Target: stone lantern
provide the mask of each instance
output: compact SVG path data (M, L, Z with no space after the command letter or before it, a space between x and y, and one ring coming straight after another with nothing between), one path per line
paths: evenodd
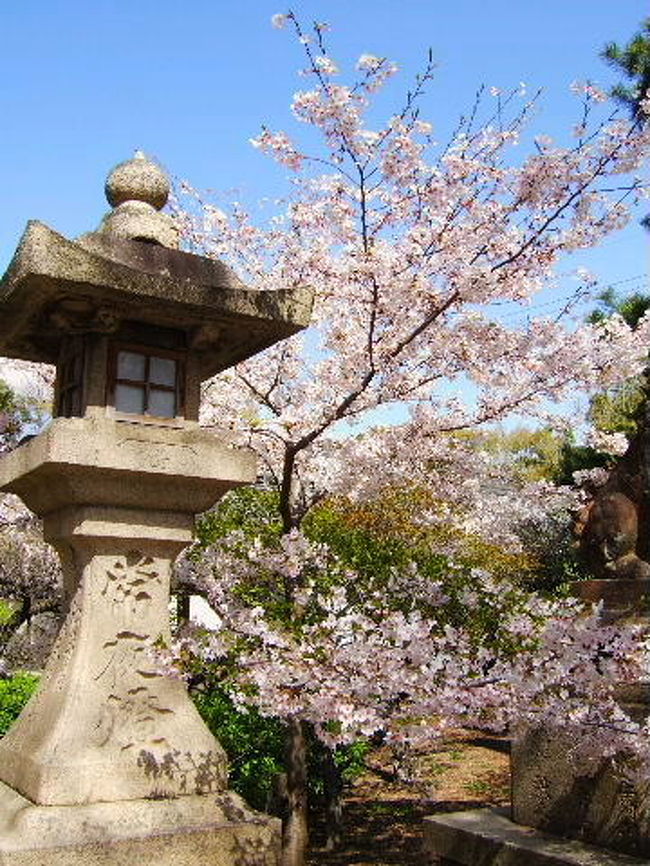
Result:
M279 829L275 820L253 813L228 789L224 752L200 719L181 682L161 674L151 648L169 641L169 584L172 561L192 539L194 517L231 488L255 480L255 464L250 454L235 450L198 426L200 382L307 326L312 298L306 290L250 291L223 263L180 251L173 218L161 212L170 190L164 173L140 153L135 158L116 167L107 180L106 193L112 208L97 231L70 242L40 222L30 222L0 287L0 351L2 355L56 365L54 419L47 429L0 460L0 489L17 494L43 521L45 538L57 549L62 562L68 613L37 693L0 745L0 865L151 864L276 864Z

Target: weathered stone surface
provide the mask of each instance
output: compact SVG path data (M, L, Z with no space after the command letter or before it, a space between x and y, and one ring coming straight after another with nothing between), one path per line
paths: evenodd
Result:
M70 610L46 668L40 690L0 745L0 779L37 804L72 804L223 791L227 782L223 750L202 722L180 681L160 674L153 657L153 646L170 643L168 608L170 571L173 558L192 540L193 514L209 506L229 488L254 478L254 464L249 454L230 451L198 428L171 430L93 418L56 419L49 429L0 461L0 489L17 493L43 519L45 536L60 552Z
M58 418L42 433L4 457L0 463L0 489L16 493L34 512L45 516L64 508L83 507L89 513L101 506L131 508L139 511L134 523L156 525L157 516L150 512L185 512L180 524L184 534L178 540L190 541L194 514L206 510L229 488L255 480L255 464L252 454L228 448L213 435L195 426L174 428L96 417ZM128 538L130 521L123 515L120 521ZM101 519L111 522L107 511ZM163 525L173 519L168 516L163 518Z
M595 603L602 602L604 610L604 621L611 621L615 619L644 617L650 613L650 579L636 578L638 579L592 579L573 582L570 586L572 594L586 602Z
M199 365L202 378L206 378L303 329L309 321L313 294L308 290L250 291L224 264L181 251L101 233L86 236L81 241L69 241L40 222L30 221L10 266L0 284L0 352L7 356L56 364L66 317L61 305L88 307L82 327L88 332L99 329L115 329L120 321L137 320L164 327L190 329L190 343Z
M70 806L36 806L0 782L0 866L132 866L136 863L147 866L278 866L280 845L280 821L252 812L235 794L188 796L172 800L134 800L125 802Z
M250 812L228 791L225 753L200 718L179 679L164 674L157 650L170 643L168 606L171 565L176 555L192 540L194 515L208 508L227 491L256 477L252 455L235 452L198 427L200 381L302 329L309 319L312 293L248 291L224 265L164 247L175 245L176 231L169 217L158 212L166 200L168 183L158 168L139 156L118 167L108 180L108 198L115 208L104 220L101 230L71 242L39 223L30 223L0 287L0 354L56 364L55 419L47 430L0 461L0 490L15 493L43 519L44 535L60 553L68 612L37 692L0 745L0 861L13 866L124 866L139 862L161 866L278 866L278 822Z
M115 237L144 241L175 249L179 247L180 235L174 219L168 214L159 213L167 202L170 190L169 180L161 168L138 151L133 159L120 163L110 172L105 185L106 197L113 210L104 217L100 231Z
M179 231L169 214L161 213L143 201L126 201L104 216L101 224L100 231L114 237L157 244L170 249L178 249L180 242Z
M40 689L0 744L0 779L36 804L74 804L225 791L227 779L224 752L199 717L181 681L161 674L155 660L155 645L170 644L168 622L169 576L173 554L162 542L139 542L131 548L121 540L98 541L78 538L72 543L76 568L81 570L80 584L45 671Z
M609 761L605 761L592 773L585 772L571 760L573 740L567 735L536 730L514 743L512 750L512 814L515 821L559 835L571 837L639 857L650 857L650 781L631 781Z
M638 431L632 438L626 452L616 463L604 485L592 491L592 499L580 514L575 527L579 540L580 551L593 576L600 579L649 580L650 576L650 456L650 408L648 374L646 370L644 386L646 394L645 403L638 417Z
M650 781L626 776L624 770L631 760L620 754L616 761L606 760L590 771L572 759L573 735L537 728L513 743L511 755L513 817L515 821L553 833L568 836L632 855L650 857ZM633 620L642 624L648 622L647 598L650 591L650 580L634 579L602 579L577 582L571 585L575 595L588 602L603 602L602 621ZM620 687L617 696L622 705L635 720L642 721L650 715L650 680Z
M105 194L110 205L115 208L128 201L140 201L149 205L157 210L162 209L167 202L171 187L168 177L160 167L146 157L141 151L137 151L133 158L122 162L115 166L108 175L105 185Z
M425 850L435 863L446 866L525 866L641 866L648 861L601 849L572 840L556 838L511 821L502 813L490 810L477 810L427 817L424 822Z

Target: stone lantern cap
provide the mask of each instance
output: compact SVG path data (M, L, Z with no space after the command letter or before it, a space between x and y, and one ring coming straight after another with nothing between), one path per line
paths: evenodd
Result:
M106 215L98 231L70 241L37 220L29 222L9 268L0 283L0 355L56 364L63 336L72 333L113 333L123 321L135 320L155 326L186 330L189 350L196 359L201 378L206 379L306 327L311 313L312 292L303 288L272 291L248 289L223 262L174 249L179 235L170 216L161 212L170 187L163 171L140 155L116 167L106 182L106 195L114 209Z

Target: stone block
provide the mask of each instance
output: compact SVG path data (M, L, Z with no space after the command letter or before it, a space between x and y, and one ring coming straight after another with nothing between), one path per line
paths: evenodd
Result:
M161 327L196 327L196 352L203 380L303 329L309 321L314 293L306 288L255 290L246 288L231 270L219 261L150 243L120 237L121 232L100 232L85 236L81 241L70 241L38 221L30 221L0 286L0 343L3 355L57 364L60 336L48 318L54 304L61 301L87 305L96 319L107 314L121 320L146 321Z
M585 602L592 603L603 602L603 622L609 622L624 618L642 618L650 616L650 579L645 579L592 579L573 582L570 586L573 595Z
M636 857L650 858L650 780L635 776L632 756L621 754L592 766L586 766L574 758L575 733L540 728L529 730L512 744L512 817L517 822L546 832L569 837ZM585 602L602 603L602 622L635 621L647 627L650 580L598 579L572 583L572 592ZM647 679L618 686L617 699L633 720L643 722L650 713L650 683Z
M648 861L609 851L573 840L558 838L515 823L507 818L503 812L486 809L438 815L426 818L424 823L425 849L432 863L448 866L647 866Z
M650 781L627 778L623 771L624 759L619 757L618 766L608 759L589 772L585 768L577 767L571 755L573 743L570 735L538 729L530 732L512 744L512 804L514 821L562 836L568 836L635 856L650 857Z
M280 821L249 810L240 798L231 793L214 796L190 796L169 800L142 800L70 806L37 806L0 782L0 866L158 866L277 866L280 862Z
M45 431L4 457L0 463L0 489L13 492L40 516L81 505L129 508L145 512L150 510L184 513L184 545L190 542L193 515L210 507L230 488L255 480L255 459L252 453L230 448L211 434L196 427L185 429L163 428L97 417L69 418L55 418ZM132 514L120 522L125 530L134 519Z

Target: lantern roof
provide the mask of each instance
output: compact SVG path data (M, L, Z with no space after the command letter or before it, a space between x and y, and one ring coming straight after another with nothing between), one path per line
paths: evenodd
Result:
M113 332L124 322L133 321L153 326L186 330L189 351L195 355L202 378L207 378L251 356L308 326L313 296L309 289L257 290L250 289L221 261L181 251L177 247L179 234L172 217L162 212L170 187L163 170L139 153L133 159L116 166L106 181L106 195L113 208L103 220L99 230L70 241L39 221L29 222L10 265L0 284L0 355L56 364L62 339L70 333Z

